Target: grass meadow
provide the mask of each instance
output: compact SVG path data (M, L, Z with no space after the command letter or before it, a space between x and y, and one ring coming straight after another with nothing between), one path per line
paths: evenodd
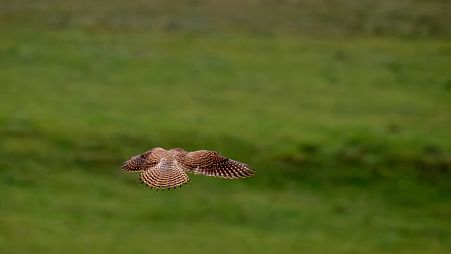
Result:
M127 6L114 0L111 4L45 1L0 1L0 253L371 253L449 253L451 246L451 52L449 26L442 14L449 10L449 4L439 1L390 4L384 0L375 14L361 3L350 0L336 9L310 1L301 1L299 6L284 6L285 1L272 5L267 1L243 1L244 6L256 11L248 15L242 9L228 16L240 3L221 5L222 1L195 1L179 5L141 0ZM138 174L121 172L121 162L154 146L192 150L209 149L249 164L257 171L253 178L237 181L190 175L191 182L180 190L156 192L138 184ZM273 8L277 16L268 15Z

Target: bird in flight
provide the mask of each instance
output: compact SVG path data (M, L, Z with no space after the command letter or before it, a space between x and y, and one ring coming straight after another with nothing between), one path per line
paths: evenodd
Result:
M248 165L225 157L214 151L200 150L201 151L188 152L180 148L168 150L158 147L150 150L140 155L132 157L123 164L122 169L126 171L141 171L140 180L148 186L157 190L175 188L187 183L189 180L187 173L191 173L210 176L232 179L237 179L251 176L255 173Z

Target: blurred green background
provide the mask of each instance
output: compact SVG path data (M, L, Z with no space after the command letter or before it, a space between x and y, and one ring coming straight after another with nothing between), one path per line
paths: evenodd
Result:
M442 0L420 1L324 0L320 1L270 0L112 1L0 0L0 253L410 253L451 253L451 2ZM137 184L138 175L120 172L121 162L154 146L191 150L210 149L249 164L257 171L255 177L239 181L193 176L189 185L177 191L156 192Z

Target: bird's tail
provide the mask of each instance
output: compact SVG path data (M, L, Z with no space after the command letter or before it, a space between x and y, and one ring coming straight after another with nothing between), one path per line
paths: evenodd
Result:
M161 167L156 166L143 171L140 177L141 181L147 185L152 188L159 189L167 189L176 188L185 184L189 181L189 179L185 172L181 169L177 167L171 167L167 168Z

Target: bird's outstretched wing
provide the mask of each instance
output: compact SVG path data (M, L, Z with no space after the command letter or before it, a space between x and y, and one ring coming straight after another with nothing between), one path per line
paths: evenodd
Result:
M165 149L157 147L150 150L140 155L135 156L126 161L122 166L122 170L123 169L127 171L139 171L144 170L150 167L157 165L161 158L164 154L166 151Z
M162 160L162 161L153 167L143 171L140 177L141 181L147 185L152 188L161 189L166 189L175 188L187 183L189 179L185 172L183 168L181 168L175 160L169 161Z
M233 179L249 177L255 173L249 166L245 164L225 157L214 151L200 150L201 151L190 152L185 154L179 159L179 163L189 172L192 172L196 174L226 178Z

